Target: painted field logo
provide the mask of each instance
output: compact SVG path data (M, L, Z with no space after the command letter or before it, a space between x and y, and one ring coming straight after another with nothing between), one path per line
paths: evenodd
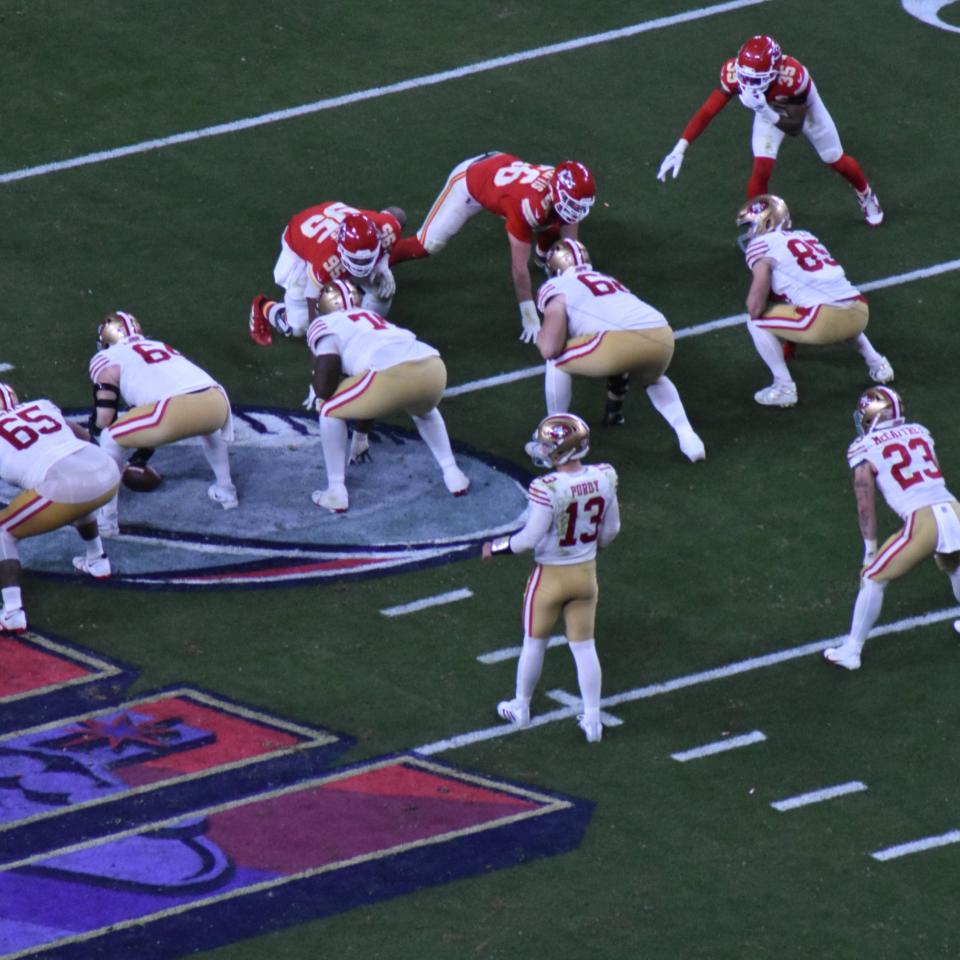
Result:
M527 475L512 464L497 461L461 445L454 445L459 465L471 479L468 496L451 498L430 453L414 432L378 425L371 434L371 462L348 467L351 508L346 515L332 515L312 504L310 493L326 485L316 416L282 410L235 408L236 442L231 445L231 464L240 499L240 509L223 512L206 497L211 474L196 440L159 449L151 463L166 477L163 485L148 495L122 489L120 507L121 536L107 542L116 582L177 587L242 586L338 579L443 563L472 556L481 540L521 526ZM76 551L76 534L69 529L22 542L20 552L27 569L72 578L70 558ZM14 491L0 483L0 500L9 499Z

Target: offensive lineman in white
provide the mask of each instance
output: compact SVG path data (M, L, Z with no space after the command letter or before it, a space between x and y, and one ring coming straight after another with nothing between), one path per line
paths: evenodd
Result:
M443 472L444 483L451 495L465 495L471 482L456 464L444 421L437 407L446 385L446 369L437 349L418 340L412 332L394 325L372 310L357 309L360 305L360 290L349 281L335 280L322 287L317 303L319 314L307 329L307 342L313 356L313 388L315 394L328 487L312 494L313 503L335 513L344 513L350 506L345 480L348 434L347 420L359 421L364 425L378 417L407 413Z
M111 576L110 562L104 552L96 521L96 509L115 495L120 479L119 471L113 460L89 442L84 429L66 420L57 406L45 399L20 403L13 388L0 382L0 478L24 491L0 511L0 584L3 606L0 616L0 629L12 632L23 632L27 627L20 586L20 564L17 546L19 540L53 531L69 524L76 527L86 546L85 554L72 559L74 568L100 580Z
M676 432L681 451L693 462L705 459L705 445L693 430L676 387L665 374L674 351L674 335L663 314L630 292L624 285L612 277L593 269L586 247L576 239L560 239L547 254L547 270L551 277L538 291L537 306L544 319L535 343L546 362L545 389L547 410L549 414L569 411L572 394L572 375L606 378L618 374L628 374L644 386L651 403Z
M894 371L888 360L876 351L864 332L870 318L866 299L848 280L842 267L815 235L803 230L791 230L790 210L780 197L765 193L745 203L737 213L737 225L749 227L744 237L746 263L753 276L746 302L749 317L747 327L758 353L773 375L773 383L753 395L756 402L767 406L790 407L798 402L797 386L788 369L781 341L796 344L822 345L848 342L858 351L866 364L870 378L879 384L894 380ZM771 292L786 301L770 305Z
M558 412L543 419L524 448L535 464L552 470L531 483L528 490L529 512L525 525L518 533L483 543L482 556L485 560L497 555L533 550L536 564L527 581L523 605L523 644L517 668L515 697L496 706L500 717L522 727L530 722L530 702L542 670L549 634L562 613L566 634L575 662L584 711L577 720L589 743L602 740L600 705L602 674L595 643L595 624L598 590L596 574L596 551L609 545L620 531L616 470L608 464L582 464L589 447L589 427L578 415Z
M200 437L203 453L214 473L215 481L208 489L208 497L226 510L238 507L237 492L231 477L227 445L232 438L232 416L226 391L205 371L164 342L144 338L138 319L126 311L110 313L98 326L99 351L91 358L89 370L95 393L95 408L90 422L91 432L119 466L122 462L124 449L153 448L191 437ZM119 529L116 497L100 510L100 527L104 536L115 536ZM118 418L119 400L121 396L130 409Z
M860 396L854 416L859 437L848 448L847 459L852 471L860 527L865 549L860 589L854 606L850 634L841 646L825 649L824 656L830 662L853 671L861 666L861 653L868 634L880 617L885 587L891 581L899 578L932 555L939 568L949 577L954 596L960 601L960 505L947 488L935 455L933 438L925 426L906 421L901 396L888 387L872 387ZM876 490L878 486L889 507L903 519L904 527L877 548Z

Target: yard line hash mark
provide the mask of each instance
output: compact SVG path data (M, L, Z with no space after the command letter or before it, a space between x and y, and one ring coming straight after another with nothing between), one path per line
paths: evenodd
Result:
M879 861L886 861L903 856L960 842L960 830L952 830L940 835L928 837L879 850L872 853L871 857Z
M405 604L381 609L380 614L389 617L400 616L428 608L451 603L470 598L474 595L470 589L463 588L421 599Z
M576 708L579 712L582 707L582 699L558 688L552 690L546 691L545 695L551 699L566 706ZM600 719L603 726L610 727L614 727L623 725L624 721L617 717L604 711L600 711Z
M686 762L766 741L767 737L763 732L756 730L749 733L712 742L702 746L671 754L671 758L679 762Z
M144 153L186 143L237 132L425 87L436 85L513 65L613 41L764 3L771 0L731 0L726 2L638 23L618 29L606 31L498 57L386 85L358 91L256 116L146 141L114 149L100 151L66 160L0 173L0 183L7 183Z
M778 801L771 802L770 806L777 810L782 812L825 801L853 793L867 790L867 786L859 781L851 781L846 783L808 792Z

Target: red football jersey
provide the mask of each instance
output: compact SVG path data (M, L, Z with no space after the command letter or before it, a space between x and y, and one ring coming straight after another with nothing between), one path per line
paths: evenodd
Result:
M809 73L799 61L785 54L781 60L777 77L765 92L766 100L770 102L805 101L810 89L811 81ZM740 88L736 73L736 56L725 61L720 72L720 85L724 92L731 96L740 94Z
M510 154L496 154L471 165L466 172L466 185L471 196L487 210L505 219L506 232L522 242L532 243L533 232L560 221L552 209L550 185L554 167L550 166L529 164Z

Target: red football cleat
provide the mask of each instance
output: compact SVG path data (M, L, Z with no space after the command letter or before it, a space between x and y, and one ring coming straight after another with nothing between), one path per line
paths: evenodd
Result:
M249 317L249 333L252 340L260 346L270 346L272 342L272 331L264 310L264 305L270 301L263 295L258 295L252 300Z

